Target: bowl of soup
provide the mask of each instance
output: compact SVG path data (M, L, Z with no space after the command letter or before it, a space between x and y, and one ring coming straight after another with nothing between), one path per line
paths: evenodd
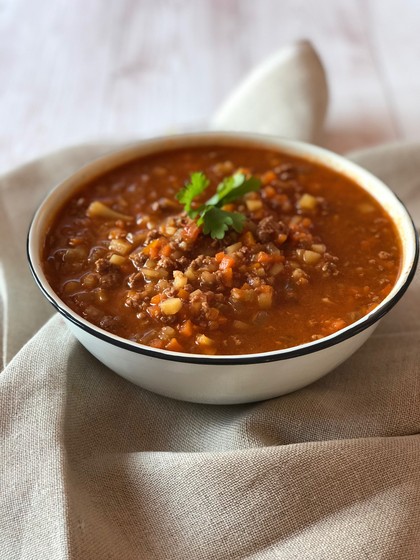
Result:
M380 320L402 296L413 277L418 257L417 234L406 208L384 183L357 165L336 154L308 144L253 134L199 133L153 139L141 142L88 164L51 191L36 212L28 234L28 259L34 278L45 296L65 318L69 327L82 344L107 367L135 384L168 397L196 402L222 404L258 401L294 391L325 375L355 352L374 330Z

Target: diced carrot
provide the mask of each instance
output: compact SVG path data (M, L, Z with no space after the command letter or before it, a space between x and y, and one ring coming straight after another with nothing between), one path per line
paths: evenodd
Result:
M218 252L220 253L216 253L215 258L218 263L220 263L226 255L224 252Z
M123 229L119 228L112 228L111 230L110 228L108 235L108 239L115 239L119 238L124 237L126 232Z
M165 244L167 245L163 246L160 252L161 255L165 257L169 257L171 255L172 251L172 249L169 244Z
M85 239L82 237L74 237L69 240L69 244L72 246L76 246L81 245L85 243Z
M228 203L230 204L226 204L221 208L225 211L231 212L235 210L235 205L232 203Z
M151 259L156 259L159 255L161 244L160 239L155 239L157 240L152 241L150 245L150 255Z
M210 355L215 355L217 351L216 347L208 346L204 346L200 348L203 354Z
M162 294L157 294L153 296L150 301L153 304L157 304L161 302L163 298Z
M226 286L231 287L233 282L233 273L232 268L227 268L225 269L224 269L222 274L223 282Z
M220 270L224 270L229 268L233 268L235 265L236 264L235 259L228 255L225 255L221 261L220 262L219 266Z
M147 309L147 313L148 313L150 317L155 318L160 314L160 310L159 306L149 306Z
M178 352L183 352L184 350L183 348L176 338L174 337L167 343L165 348L168 350Z
M158 338L156 338L149 342L148 345L153 347L156 348L163 348L164 346L164 345L163 341Z
M150 243L143 249L143 253L149 256L153 259L156 259L159 255L162 246L166 244L167 240L164 238L159 238L154 240Z
M261 181L263 185L267 185L271 182L275 180L277 177L275 173L271 170L270 170L266 172L261 176Z
M273 287L269 285L263 285L259 287L259 292L264 293L273 293Z
M271 308L273 299L272 294L273 293L267 293L263 292L263 293L258 294L257 299L259 308L262 309L266 310Z
M263 251L260 251L257 255L257 260L258 262L263 264L266 263L272 263L274 259L273 260L273 255L271 255Z
M194 332L193 322L189 319L188 319L180 326L179 331L180 334L185 337L189 337L193 336Z
M186 225L182 231L182 235L185 240L194 241L195 241L200 233L201 230L194 221L193 221Z
M180 288L182 289L178 290L178 296L183 299L189 299L189 295L190 295L188 291L184 289Z
M277 242L280 246L281 245L287 240L287 234L285 233L279 233L277 237Z
M263 191L266 198L271 199L276 195L276 189L270 185L264 187Z
M254 246L255 244L255 239L251 231L246 231L243 235L242 233L241 239L242 243L248 247Z

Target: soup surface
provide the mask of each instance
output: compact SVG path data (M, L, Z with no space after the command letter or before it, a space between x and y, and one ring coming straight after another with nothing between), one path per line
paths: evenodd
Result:
M380 303L391 290L399 271L401 254L398 237L390 218L369 194L351 180L317 164L275 151L226 145L180 149L146 157L119 168L97 179L67 201L54 219L46 237L44 252L44 268L49 282L61 299L80 315L101 328L130 340L156 348L203 354L243 354L283 349L325 337L356 321ZM213 229L207 234L205 224L197 224L195 209L216 192L216 186L236 173L243 182L253 177L255 189L220 206L217 216L241 215L240 224L228 224L225 231L213 222ZM191 173L199 172L209 180L207 190L193 200L188 214L175 196L187 183L191 187Z

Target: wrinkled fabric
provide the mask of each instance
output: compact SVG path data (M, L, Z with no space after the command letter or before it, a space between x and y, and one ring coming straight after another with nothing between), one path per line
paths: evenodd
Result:
M420 284L417 276L404 298L383 320L369 341L345 363L317 382L297 392L264 402L231 406L213 406L179 402L159 396L131 384L103 366L80 345L45 300L31 278L25 259L25 237L30 218L45 192L83 163L112 148L108 145L92 145L65 150L27 165L0 179L0 231L3 242L0 252L0 292L3 368L0 379L0 559L217 560L223 559L412 560L420 557ZM355 160L387 181L409 208L418 224L420 220L420 145L408 144L383 147L351 155Z

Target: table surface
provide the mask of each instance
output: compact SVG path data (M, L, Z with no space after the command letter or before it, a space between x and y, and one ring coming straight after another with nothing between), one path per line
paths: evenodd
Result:
M326 128L325 145L341 152L389 141L420 139L420 1L413 0L257 0L70 0L0 0L0 173L59 147L96 139L136 138L206 122L232 89L251 68L288 43L308 38L319 52L328 73L331 99Z

